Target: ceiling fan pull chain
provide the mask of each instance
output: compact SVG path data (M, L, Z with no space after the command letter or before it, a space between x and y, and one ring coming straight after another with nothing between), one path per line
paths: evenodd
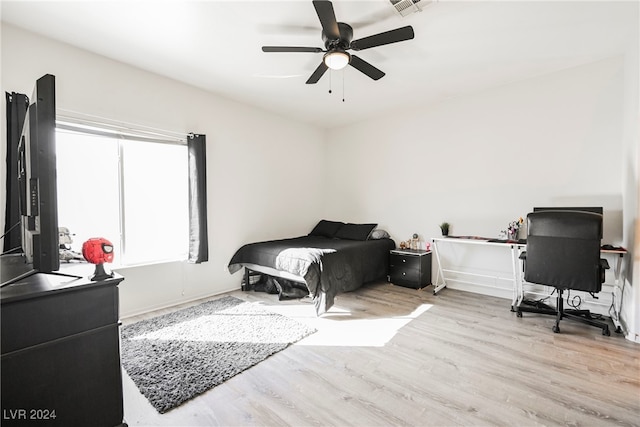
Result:
M330 69L329 72L329 89L328 93L331 94L332 92L332 78L331 80L332 73Z
M342 91L343 93L342 102L345 102L345 94L344 96L345 90L345 85L344 68L342 71Z

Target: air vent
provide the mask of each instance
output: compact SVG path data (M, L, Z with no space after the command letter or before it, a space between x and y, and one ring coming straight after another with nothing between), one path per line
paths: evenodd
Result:
M392 5L398 14L399 14L403 17L413 13L422 11L423 8L433 3L433 0L390 0Z

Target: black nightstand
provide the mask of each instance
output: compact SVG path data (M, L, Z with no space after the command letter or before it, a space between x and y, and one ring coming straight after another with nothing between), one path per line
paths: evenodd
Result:
M431 284L432 255L431 251L404 249L390 250L389 281L394 284L419 289L423 288Z

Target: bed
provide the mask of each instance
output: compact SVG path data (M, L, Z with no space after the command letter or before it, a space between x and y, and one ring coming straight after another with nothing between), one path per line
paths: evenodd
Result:
M317 315L323 314L334 304L335 296L340 293L352 291L360 287L365 283L387 277L389 251L395 248L395 243L384 230L376 230L377 224L355 224L321 220L308 235L291 238L246 244L237 250L229 262L228 269L232 274L245 267L245 283L249 285L249 273L253 271L303 284L313 300Z

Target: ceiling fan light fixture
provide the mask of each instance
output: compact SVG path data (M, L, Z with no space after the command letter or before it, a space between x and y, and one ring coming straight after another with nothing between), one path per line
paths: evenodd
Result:
M326 66L334 70L338 70L342 69L348 65L351 59L350 54L342 50L337 50L337 49L329 52L324 55L323 60Z

